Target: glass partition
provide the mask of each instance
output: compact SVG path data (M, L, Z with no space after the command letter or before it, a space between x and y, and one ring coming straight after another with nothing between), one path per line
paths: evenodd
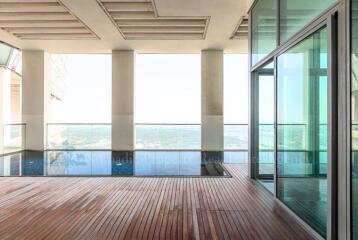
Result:
M325 28L316 32L288 51L278 57L277 68L277 190L277 197L322 235L326 236L327 220L327 147L328 138L327 131L328 100L327 75L327 30Z
M255 135L258 139L255 141L256 159L256 164L255 169L256 173L256 177L266 188L272 192L274 192L274 175L275 169L274 165L275 153L275 114L275 81L274 77L273 64L271 63L255 72L253 81L255 81L254 93L256 105L254 110L257 115L257 119L255 119Z
M23 150L25 146L25 124L7 124L3 125L1 130L3 135L2 138L3 139L2 146L2 150L1 148L0 154L4 154Z
M224 127L224 149L227 150L231 150L248 151L248 124L225 124Z
M352 177L351 184L351 202L352 234L352 239L357 240L358 238L358 0L352 0L351 5L352 11L351 30L351 92L351 98L352 133L351 132L352 140L352 151L351 160L352 158L351 167L351 173Z
M111 124L47 124L47 149L65 150L76 149L111 149Z
M280 0L280 42L283 43L287 41L291 36L300 31L303 27L309 23L332 5L337 0L320 0L316 1L308 0L299 0L301 1L293 0Z
M251 55L252 65L254 65L270 53L276 48L277 42L276 38L277 32L277 0L264 0L259 2L258 0L251 13Z
M200 124L140 124L136 124L136 149L147 149L176 150L184 150L190 149L195 150L201 148L201 128Z

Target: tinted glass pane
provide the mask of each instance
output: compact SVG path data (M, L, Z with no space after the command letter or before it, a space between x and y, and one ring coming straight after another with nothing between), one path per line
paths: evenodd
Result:
M292 36L299 31L330 6L337 1L333 0L321 0L317 1L307 0L299 0L301 1L293 0L281 0L280 5L280 42L282 43L288 40Z
M11 47L8 46L4 44L0 43L0 65L6 65L10 54L11 52Z
M326 232L327 202L327 178L326 174L327 164L327 111L328 107L327 96L327 52L327 33L325 28L315 33L287 52L278 57L277 86L277 119L278 143L277 162L278 174L277 185L278 196L282 201L322 235L325 236Z
M352 53L351 56L352 68L351 79L352 95L351 93L352 98L351 102L352 108L352 154L352 202L351 206L352 210L352 237L354 240L358 240L358 0L352 0L352 21L351 25L352 29L351 34L352 34L351 49Z
M252 11L252 21L251 25L252 37L252 65L254 65L266 56L276 48L277 16L277 0L259 0L256 4Z
M256 89L258 98L258 124L257 128L258 132L258 153L256 171L257 175L257 179L261 181L270 191L274 191L273 182L274 184L274 156L275 158L274 150L275 138L274 123L275 119L274 115L275 99L274 97L275 89L273 70L269 65L257 71L256 78L255 80L257 85Z

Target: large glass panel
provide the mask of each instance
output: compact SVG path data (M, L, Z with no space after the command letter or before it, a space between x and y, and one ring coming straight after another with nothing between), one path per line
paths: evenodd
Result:
M277 163L278 172L277 187L278 196L284 203L322 235L326 236L327 218L327 177L326 173L327 165L327 111L328 107L327 96L327 30L323 29L313 34L278 58L277 73Z
M258 113L257 126L257 131L256 135L258 139L257 144L257 151L256 178L262 182L271 192L274 192L274 161L275 153L274 155L275 133L274 129L275 117L274 113L275 111L275 100L274 96L275 92L275 86L273 68L273 64L270 65L258 70L254 79L255 83L255 96L257 96L257 101L258 107L256 111Z
M320 14L335 2L337 0L318 0L314 1L310 0L299 0L301 1L293 0L280 0L280 42L283 43L309 23Z
M251 13L251 20L252 18L251 27L251 43L252 53L251 57L252 61L252 65L254 65L266 56L276 48L277 42L276 38L277 26L277 0L259 0L256 4Z
M351 30L352 37L351 42L351 63L352 67L351 72L351 94L352 98L351 102L352 110L351 108L352 122L352 161L351 166L352 170L351 175L352 173L352 201L351 206L352 212L351 217L352 215L352 239L358 240L358 0L352 0L351 4L352 10L351 17L352 15Z

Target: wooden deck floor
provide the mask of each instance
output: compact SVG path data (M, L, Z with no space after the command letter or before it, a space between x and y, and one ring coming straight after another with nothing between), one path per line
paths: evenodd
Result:
M87 239L236 239L272 239L276 240L285 239L314 239L303 228L280 207L267 192L247 177L246 167L239 165L225 165L234 178L51 178L47 177L29 178L0 178L0 239Z

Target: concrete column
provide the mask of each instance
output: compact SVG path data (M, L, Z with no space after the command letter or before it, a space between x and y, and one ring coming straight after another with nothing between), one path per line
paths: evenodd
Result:
M201 62L201 76L202 80L201 85L202 93L202 129L201 133L202 137L202 151L223 151L224 147L223 134L224 125L223 127L223 50L203 50L201 54L202 59Z
M134 150L134 74L134 52L131 50L116 50L112 52L112 151L129 151Z
M22 84L23 82L22 91L22 119L25 124L26 122L26 150L44 150L45 144L45 125L46 109L45 104L47 104L49 96L50 96L48 82L47 78L49 73L49 56L43 51L24 50L22 53Z

